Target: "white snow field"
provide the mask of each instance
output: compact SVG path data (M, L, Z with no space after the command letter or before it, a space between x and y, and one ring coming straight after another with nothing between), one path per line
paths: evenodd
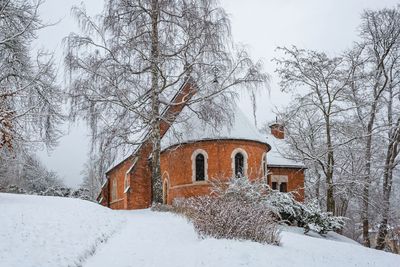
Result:
M317 235L307 236L302 234L300 229L288 227L282 231L281 246L262 245L254 242L210 239L199 240L191 225L184 218L168 213L153 212L149 210L129 211L113 211L90 202L80 200L63 198L0 194L0 266L42 267L53 266L139 267L154 266L172 267L215 266L221 267L250 266L297 266L360 266L375 266L396 267L400 266L400 256L363 247L348 239L334 233L329 234L327 238L322 238Z

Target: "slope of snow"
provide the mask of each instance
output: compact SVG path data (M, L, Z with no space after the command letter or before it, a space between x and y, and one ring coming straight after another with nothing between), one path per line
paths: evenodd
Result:
M246 241L221 240L211 239L199 240L196 235L191 225L181 218L172 214L152 212L148 210L126 212L129 219L125 229L110 239L108 243L98 249L94 257L89 258L85 267L114 266L162 266L166 267L209 266L221 267L248 266L274 266L278 267L291 266L323 266L327 267L364 266L373 266L398 267L400 262L400 256L365 248L345 238L341 239L338 234L330 234L327 239L306 236L299 232L299 228L290 230L282 230L282 246L263 245L254 242ZM332 241L334 240L341 240L346 242Z
M332 233L326 238L321 238L317 235L307 236L303 235L300 228L284 228L282 232L281 246L262 245L254 242L210 239L198 239L191 225L184 218L168 213L153 212L149 210L129 211L113 211L85 201L70 199L0 194L0 266L5 267L55 266L59 267L66 266L104 267L155 266L173 267L186 266L217 266L221 267L250 266L336 266L373 266L398 267L400 262L400 256L365 248L339 235Z
M120 216L115 212L91 202L76 199L53 197L18 195L0 193L0 267L35 267L74 266L90 255L97 245L110 236L123 224L124 216Z

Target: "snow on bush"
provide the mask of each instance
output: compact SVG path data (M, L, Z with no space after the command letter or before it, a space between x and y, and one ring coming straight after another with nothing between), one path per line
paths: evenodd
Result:
M254 181L250 181L247 177L240 177L236 178L231 178L228 183L221 182L221 180L212 181L212 191L211 196L204 196L186 199L179 199L174 202L175 212L182 213L186 215L193 223L196 230L201 237L208 236L218 238L241 239L248 239L262 243L275 244L279 244L279 234L277 228L277 223L284 223L296 226L303 227L306 233L311 230L323 235L331 231L341 230L344 227L345 221L343 217L336 217L329 213L321 211L317 202L312 201L306 204L296 201L292 193L284 193L271 189L264 179L258 179Z
M340 230L344 227L345 223L345 217L340 217L334 216L330 213L321 211L320 207L317 201L312 201L303 205L303 209L304 207L303 215L301 218L300 223L302 223L306 233L311 230L315 231L322 235L326 234L330 231L335 231Z
M227 185L217 182L213 182L213 196L204 196L178 200L174 203L177 210L184 213L193 223L195 229L200 237L207 237L244 240L250 240L262 243L279 245L279 232L277 218L265 202L262 201L262 187L258 188L261 184L255 183L251 183L246 179L237 179L235 178Z
M296 226L303 227L306 234L311 230L323 235L331 231L336 231L342 229L345 224L345 218L334 216L330 213L322 211L317 201L311 201L307 203L303 203L296 201L291 193L284 193L270 189L268 194L265 196L265 200L274 212L279 216L281 221Z
M35 191L27 191L16 185L12 184L5 187L0 187L0 192L6 193L21 194L35 195L48 196L66 197L73 198L79 198L79 199L91 201L89 190L84 188L72 189L67 187L57 186L50 187L42 191L37 192Z
M219 239L223 238L227 239L250 240L262 243L279 245L279 234L278 225L272 212L261 205L251 201L241 202L240 200L232 198L204 196L200 197L190 198L181 202L182 208L188 211L187 215L192 222L196 231L200 237L211 237Z

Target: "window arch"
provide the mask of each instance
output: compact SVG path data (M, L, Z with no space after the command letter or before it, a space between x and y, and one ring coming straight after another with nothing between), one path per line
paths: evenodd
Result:
M236 148L232 153L231 155L232 163L232 176L247 176L248 162L248 156L245 150L244 150L240 148Z
M193 152L192 157L192 181L195 182L199 182L204 181L208 179L208 156L207 152L201 149L198 149Z

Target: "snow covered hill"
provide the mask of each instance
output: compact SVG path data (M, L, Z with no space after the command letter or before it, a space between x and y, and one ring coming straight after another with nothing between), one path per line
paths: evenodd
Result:
M73 199L5 194L0 194L0 267L16 266L27 267L34 266L49 267L58 266L111 266L115 267L122 266L161 266L168 267L191 266L329 266L400 266L400 256L365 248L337 234L330 234L326 239L315 236L305 236L297 228L288 228L282 231L282 243L280 247L260 244L248 241L217 240L211 239L199 240L190 224L183 218L167 213L158 213L147 210L135 211L112 211L90 202Z

